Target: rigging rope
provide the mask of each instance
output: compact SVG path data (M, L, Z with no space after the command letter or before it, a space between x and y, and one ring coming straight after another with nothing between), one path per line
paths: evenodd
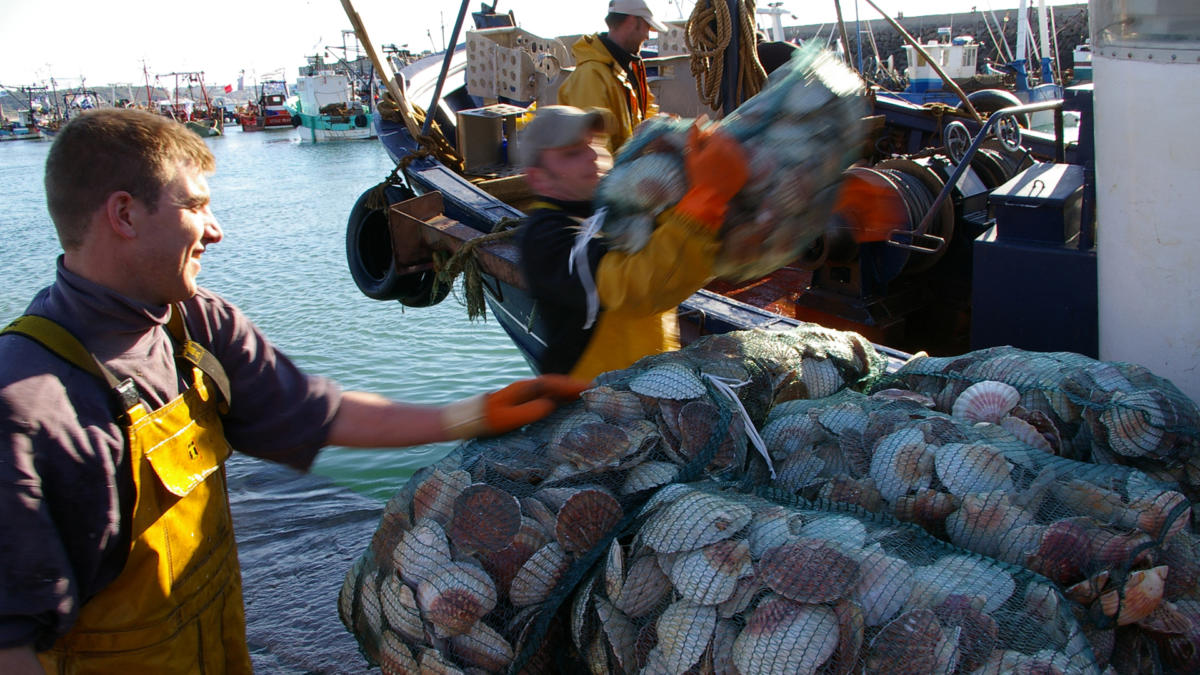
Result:
M463 301L467 308L469 321L486 317L486 306L483 288L483 278L477 256L477 249L491 243L511 238L518 232L521 219L515 218L504 218L497 222L491 233L467 241L453 254L443 251L434 251L433 256L434 268L437 275L437 283L447 285L452 287L459 275L463 275Z
M755 0L738 0L738 27L734 27L726 0L701 0L696 3L684 29L684 40L690 55L690 68L702 101L714 110L721 110L723 105L721 85L724 75L724 56L736 29L739 37L737 85L735 93L737 105L760 91L766 80L766 74L756 54Z

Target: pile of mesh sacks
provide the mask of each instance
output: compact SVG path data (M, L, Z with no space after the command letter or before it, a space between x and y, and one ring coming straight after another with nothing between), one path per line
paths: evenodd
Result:
M1200 667L1200 557L1185 466L1195 461L1196 407L1168 382L1131 365L1099 363L1084 357L987 350L947 359L915 357L894 373L863 337L804 324L790 331L746 331L702 338L681 351L647 357L628 369L605 374L579 401L516 433L464 443L436 464L419 471L389 503L369 547L347 575L338 612L369 660L387 672L1011 673L1194 672ZM1041 365L1040 376L1006 377L1017 361ZM1166 441L1150 442L1128 430L1157 427ZM1050 417L1051 401L1073 414ZM1144 451L1129 455L1127 439Z
M858 156L862 141L862 117L868 113L861 79L830 52L811 45L799 50L790 61L773 72L766 87L722 120L710 123L739 141L747 156L750 172L746 185L733 199L720 232L721 246L713 269L716 276L736 282L760 277L797 259L825 230L845 168ZM597 189L597 205L604 210L601 230L613 249L633 252L641 249L649 239L659 214L677 203L689 189L682 157L693 121L658 117L641 124L615 157L613 169L603 178Z

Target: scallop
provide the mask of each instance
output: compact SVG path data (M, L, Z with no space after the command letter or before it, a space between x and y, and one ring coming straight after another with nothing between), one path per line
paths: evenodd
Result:
M645 523L640 533L641 540L649 547L661 553L669 553L693 550L731 537L741 531L752 519L752 511L748 506L704 492L693 491L683 495L657 513Z
M607 422L617 424L646 418L645 413L641 402L635 393L627 391L619 391L607 386L598 386L583 392L580 397L588 411L595 413Z
M928 565L916 568L913 593L909 602L919 607L934 607L940 604L949 596L955 594L982 600L984 613L994 613L1015 591L1016 585L1012 575L999 564L977 556L950 554Z
M556 520L555 535L563 550L569 553L580 554L588 551L599 544L609 535L623 516L623 510L615 498L608 493L595 489L587 489L578 492L567 499L559 510Z
M390 631L385 631L380 641L378 658L380 670L387 675L417 675L422 672L418 663L403 638Z
M449 538L458 546L465 550L491 552L499 551L509 546L520 529L522 522L520 506L515 497L490 485L479 483L465 487L455 501L452 518L448 530Z
M852 401L846 401L825 408L818 413L817 418L818 423L831 434L839 436L849 431L856 432L860 434L865 431L868 419L868 415L859 403Z
M663 663L671 672L682 673L696 664L707 649L717 623L717 612L715 607L699 605L686 599L681 599L668 606L658 618L656 631L658 640L655 649Z
M620 489L621 495L630 495L647 490L657 488L667 484L679 473L680 467L674 463L657 461L647 461L639 464L631 468L625 476L625 480Z
M911 490L928 487L932 479L933 456L921 430L909 427L892 433L880 439L876 445L869 469L869 474L883 497L889 501L894 501Z
M733 594L739 579L753 573L749 546L742 540L724 540L680 555L668 574L677 594L700 605L715 605L725 601Z
M1014 488L1011 476L1013 467L1002 452L991 446L980 443L965 444L959 443L950 443L939 447L934 451L934 462L938 478L953 495L960 497L974 493L998 491L1011 492Z
M830 359L804 359L802 364L801 379L805 385L811 399L825 398L838 392L846 384L836 364Z
M1150 569L1134 571L1130 573L1123 587L1123 592L1119 593L1115 590L1108 591L1100 596L1101 609L1107 617L1116 617L1118 625L1127 625L1141 621L1149 615L1162 604L1164 584L1169 569L1165 566L1158 566Z
M509 591L509 599L514 606L522 607L542 602L548 597L569 565L565 552L557 542L552 541L536 551L524 564L512 580Z
M692 370L684 366L671 364L652 367L633 378L629 383L629 389L638 394L654 398L676 400L691 400L703 396L707 390L704 384Z
M865 664L867 672L884 674L949 672L953 669L937 668L946 647L947 640L941 625L933 611L926 609L916 609L904 613L883 627L872 640L866 652Z
M793 514L781 506L772 506L755 512L752 521L747 530L746 540L749 546L752 557L759 560L768 549L787 543L794 537L791 527L791 521Z
M417 586L416 597L423 617L433 625L436 633L444 637L454 636L469 631L474 624L496 606L497 594L493 582L481 568L465 563L449 562L438 569L436 574L424 580Z
M734 642L733 649L733 661L739 672L760 675L791 675L816 673L836 651L839 634L839 621L833 609L820 605L800 604L778 596L765 598L759 604Z
M432 519L442 526L446 525L452 516L455 502L458 496L471 482L470 474L462 470L447 471L437 468L417 487L412 499L414 521L418 522L424 519Z
M670 580L662 570L653 555L644 555L634 560L630 567L618 597L612 599L616 608L629 618L637 619L645 615L658 606L668 595L671 590Z
M617 465L631 449L631 441L627 433L621 427L603 422L581 424L563 435L559 442L548 446L547 452L557 460L569 463L573 468L583 471L591 471Z
M952 409L952 416L974 422L984 422L997 423L1015 407L1021 398L1019 391L1008 383L986 380L969 386L955 399Z
M763 428L761 435L772 458L776 460L782 460L795 454L809 449L817 443L827 438L829 434L805 413L775 418Z
M625 672L631 672L635 671L637 629L631 621L608 601L602 597L595 597L596 611L603 632L620 669Z
M514 650L505 638L484 622L477 622L467 632L450 637L450 648L454 655L461 661L471 666L494 672L503 671L514 658Z
M514 577L531 555L546 544L547 539L540 525L533 518L523 517L520 529L508 546L499 551L482 553L477 556L484 568L496 581L499 588L503 590L508 589Z
M1152 390L1138 390L1131 393L1114 392L1110 406L1098 415L1100 422L1106 431L1109 446L1120 455L1130 457L1156 456L1161 454L1160 447L1164 441L1167 421L1163 408L1168 404L1163 393Z
M394 565L399 571L403 580L414 587L435 573L437 569L450 560L450 550L443 528L434 520L425 520L420 522L412 529L405 533L393 552L392 556Z
M855 586L859 577L859 563L821 540L801 538L780 546L767 550L757 564L757 572L763 583L784 597L800 602L815 603L831 602L844 596Z
M860 519L855 517L835 514L823 514L805 523L800 529L798 534L803 537L828 541L845 545L853 549L864 547L867 535L866 527Z
M1023 419L1009 415L999 420L999 425L1008 431L1015 437L1027 445L1054 455L1054 449L1046 438L1034 425Z
M1007 493L1000 492L970 494L964 497L958 510L948 516L945 523L947 535L954 544L986 556L998 557L1003 554L1007 535L1013 529L1036 524L1032 515L1011 501Z
M912 592L915 579L915 573L912 567L902 559L891 556L881 551L875 551L866 554L860 561L860 578L849 595L858 602L863 611L866 626L879 626L893 618L906 604Z
M405 584L394 574L389 574L381 584L380 597L383 612L389 626L407 641L416 643L424 640L425 632L416 598L411 588Z

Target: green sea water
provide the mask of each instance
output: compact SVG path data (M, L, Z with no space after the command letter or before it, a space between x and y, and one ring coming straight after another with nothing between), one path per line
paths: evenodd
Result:
M238 304L276 344L305 369L337 379L345 388L370 391L414 403L441 403L469 396L530 375L531 371L496 321L468 322L465 308L453 295L435 308L416 309L370 299L358 292L345 263L345 232L348 213L360 194L387 176L393 165L377 140L301 145L294 130L245 133L231 126L226 136L206 139L216 158L217 172L209 178L215 212L226 238L206 251L199 283ZM52 282L59 246L45 208L42 173L50 142L7 142L0 147L0 320L6 323L20 314L36 291ZM320 455L313 472L381 502L390 497L414 470L441 458L453 445L438 445L384 451L329 448Z

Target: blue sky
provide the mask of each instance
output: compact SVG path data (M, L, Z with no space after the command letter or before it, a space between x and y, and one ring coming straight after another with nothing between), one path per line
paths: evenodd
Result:
M195 4L149 0L98 2L94 0L55 0L52 4L30 0L0 1L0 85L17 86L41 83L53 77L63 86L77 86L82 76L90 87L111 83L143 84L143 63L153 76L176 71L204 71L207 85L234 84L240 71L246 72L247 83L281 73L293 80L306 55L318 53L328 46L342 44L341 30L352 28L339 0L286 0ZM450 34L460 4L455 0L351 0L375 44L406 44L414 51L441 47ZM513 10L521 28L543 37L600 31L608 0L499 0L499 11ZM900 10L908 16L949 12L1015 8L1020 0L875 0L879 6L893 15ZM797 18L785 17L784 25L800 25L833 20L834 0L785 0L781 6ZM694 0L647 0L654 13L668 20L690 15ZM860 0L856 10L863 19L877 18L874 9ZM844 16L854 19L856 0L841 0ZM1047 4L1074 4L1065 0L1047 0ZM479 10L479 0L472 0L471 11ZM760 26L770 25L768 17L760 17ZM162 77L161 83L169 86L171 78Z

